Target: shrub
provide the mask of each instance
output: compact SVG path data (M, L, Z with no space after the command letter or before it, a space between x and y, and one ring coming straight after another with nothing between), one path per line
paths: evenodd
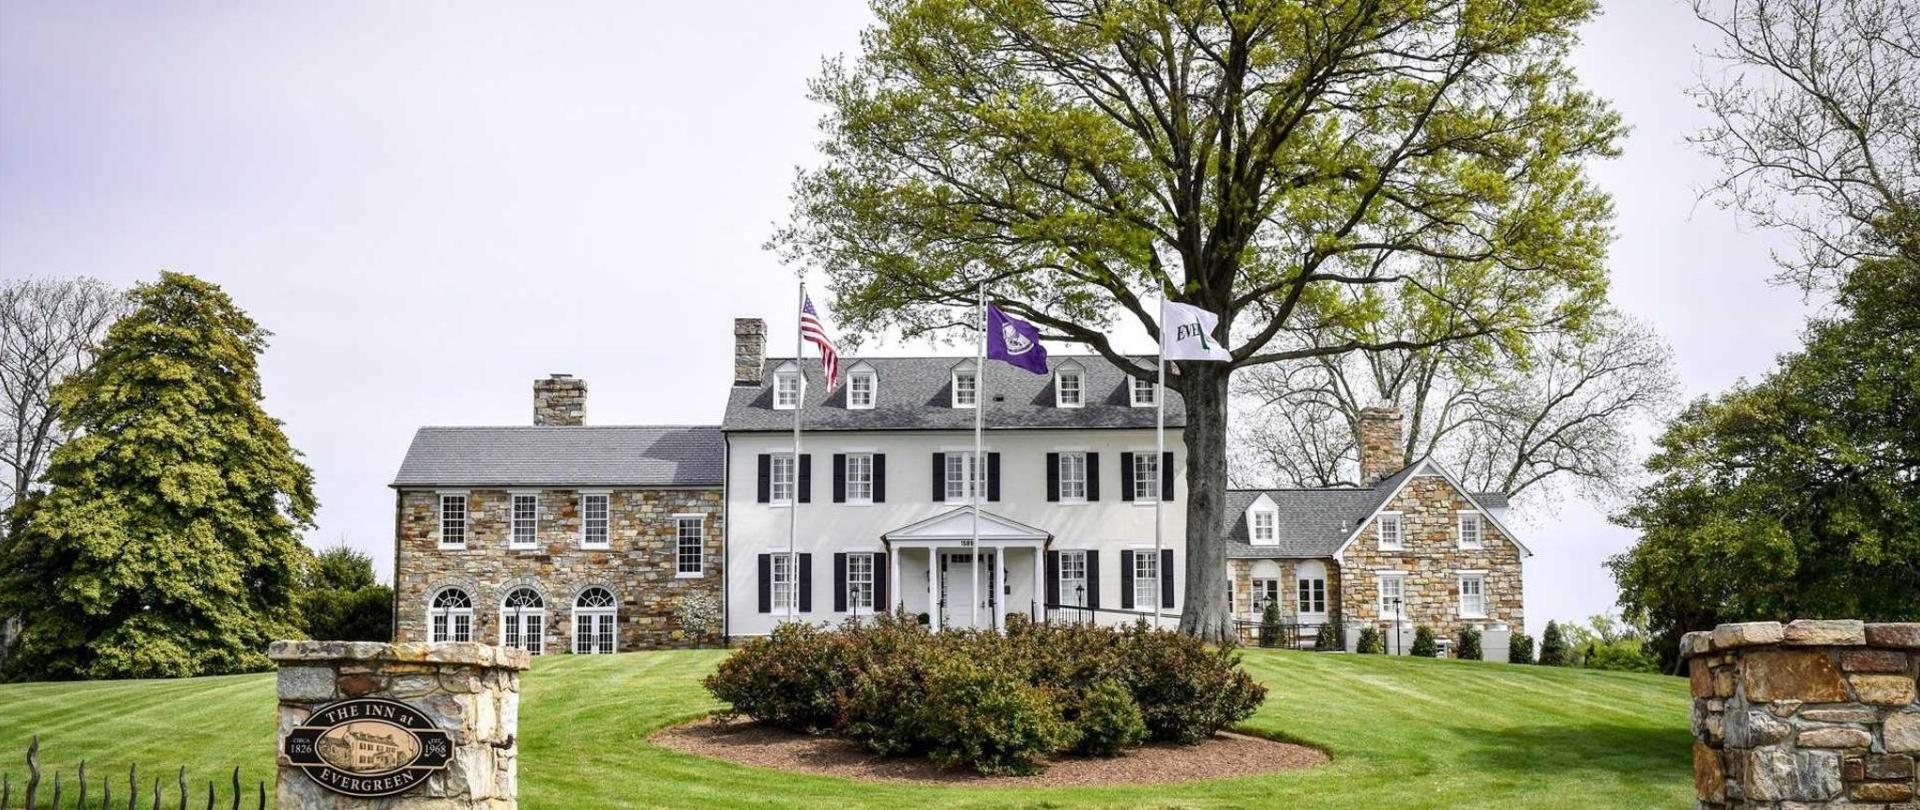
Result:
M1265 690L1239 667L1240 655L1232 646L1212 648L1193 637L1171 631L1151 630L1139 625L1124 631L1126 656L1120 676L1127 679L1153 740L1190 744L1209 738L1216 732L1251 715L1264 699Z
M1281 631L1280 612L1277 600L1269 600L1264 609L1258 635L1258 646L1265 648L1274 648L1281 645Z
M1639 639L1621 639L1611 642L1590 644L1581 666L1589 669L1636 672L1660 672L1658 659L1647 652Z
M1073 708L1071 722L1079 736L1075 751L1105 757L1117 756L1122 750L1136 746L1147 738L1148 732L1139 707L1127 687L1119 679L1107 678L1099 681L1085 691Z
M1344 649L1344 634L1338 620L1334 620L1320 626L1316 634L1313 647L1314 651L1319 652L1339 651Z
M1040 768L1034 757L1065 749L1073 740L1073 732L1061 716L1060 706L1046 691L1027 682L1017 672L999 662L958 655L942 657L928 672L926 697L920 706L917 728L929 758L942 769L964 764L984 774L1031 774Z
M840 696L851 685L853 673L845 666L847 646L838 635L797 622L779 624L768 637L750 639L702 682L709 692L729 706L716 714L726 720L740 713L770 724L811 733L833 728L838 721Z
M1458 643L1455 654L1457 658L1465 660L1479 660L1483 659L1482 644L1482 634L1478 629L1469 626L1462 629L1458 638Z
M1357 639L1356 652L1364 654L1380 654L1385 652L1382 635L1377 626L1370 624L1362 626Z
M1432 658L1437 656L1437 645L1435 635L1432 629L1424 625L1418 625L1415 630L1415 634L1410 651L1411 655Z
M1549 621L1542 638L1538 663L1545 666L1564 666L1568 664L1568 653L1566 641L1562 631L1556 622Z
M1510 638L1508 656L1508 662L1515 664L1534 664L1534 641L1532 637L1523 633L1515 633Z

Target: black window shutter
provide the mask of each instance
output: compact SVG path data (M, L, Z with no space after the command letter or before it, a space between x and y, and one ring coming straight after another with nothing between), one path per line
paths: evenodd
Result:
M771 474L770 461L770 454L758 454L757 461L757 502L767 504L770 500L770 478Z
M1054 452L1046 454L1046 501L1056 503L1059 499L1059 475L1060 453ZM1050 601L1057 601L1050 598Z
M1001 454L997 452L988 452L987 457L987 501L996 502L1000 500L1000 466Z
M1045 586L1045 606L1052 607L1060 604L1059 580L1060 574L1060 551L1048 551L1046 555Z
M771 554L758 554L758 613L771 613ZM767 458L763 454L762 459Z
M1132 501L1134 493L1134 454L1130 452L1123 452L1120 456L1120 493L1122 501Z
M1173 462L1174 455L1173 451L1166 451L1161 455L1160 470L1162 480L1161 497L1162 501L1171 501L1175 498Z
M1174 554L1172 549L1161 549L1159 573L1162 608L1174 608L1174 581L1175 577L1174 566Z
M888 600L888 581L890 574L890 569L888 565L888 555L884 552L873 555L874 585L874 603L876 611L891 612L891 604Z
M833 476L832 489L833 503L844 503L846 490L846 454L836 453L832 455L832 472Z
M1099 501L1099 453L1089 452L1086 455L1086 477L1087 501Z
M872 499L874 503L884 503L886 499L886 455L881 453L874 453L872 459Z
M945 502L945 453L935 452L932 456L932 502Z
M847 608L847 590L846 586L847 574L846 554L837 552L833 554L834 571L833 576L834 592L833 603L835 612L845 612Z
M1134 552L1127 550L1123 550L1120 555L1121 575L1121 609L1134 609L1134 573L1133 558Z
M800 455L798 475L798 502L803 503L811 503L811 453Z
M810 612L812 608L812 553L800 553L798 555L799 612Z
M1100 608L1100 575L1099 554L1097 550L1087 550L1086 555L1086 575L1088 592L1087 593L1086 607L1096 609Z

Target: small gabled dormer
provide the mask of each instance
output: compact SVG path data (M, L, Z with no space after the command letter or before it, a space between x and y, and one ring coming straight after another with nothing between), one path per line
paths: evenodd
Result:
M872 365L864 361L856 362L848 371L845 387L846 391L846 407L851 410L865 410L874 408L878 399L877 374Z
M951 373L951 408L972 408L977 407L980 392L978 370L973 360L966 360L953 366Z
M1247 508L1246 517L1249 544L1257 546L1278 544L1278 513L1277 506L1267 494L1263 493Z
M792 410L798 407L804 387L803 375L798 364L792 361L786 361L775 368L772 375L773 393L772 401L775 410Z
M1128 375L1128 382L1130 395L1129 399L1131 407L1140 408L1153 407L1157 405L1158 387L1156 382Z
M1084 367L1076 361L1062 362L1054 371L1054 386L1056 397L1056 407L1065 408L1082 408L1086 403L1086 376Z

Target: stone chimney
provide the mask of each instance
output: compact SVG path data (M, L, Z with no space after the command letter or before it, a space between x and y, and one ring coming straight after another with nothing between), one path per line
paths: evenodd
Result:
M534 383L534 412L533 421L536 426L579 426L584 424L587 389L586 383L567 374L556 373Z
M1358 420L1358 441L1360 480L1361 486L1369 486L1399 471L1404 465L1401 443L1401 412L1395 405L1369 406L1360 410Z
M757 385L761 383L765 352L766 325L763 320L756 318L736 318L734 322L735 347L733 380L735 385Z

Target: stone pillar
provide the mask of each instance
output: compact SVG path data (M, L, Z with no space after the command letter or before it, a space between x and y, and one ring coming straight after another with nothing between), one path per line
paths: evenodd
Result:
M587 390L586 383L567 374L556 373L543 380L535 380L534 385L534 412L533 421L535 426L578 426L584 424Z
M735 385L760 385L765 353L766 326L763 320L755 318L737 318L734 322L735 343L733 380Z
M1361 486L1369 486L1397 472L1403 467L1401 411L1394 406L1370 406L1359 411L1357 441Z
M1916 793L1915 759L1920 755L1920 703L1916 703L1916 677L1920 675L1920 623L1870 624L1849 620L1801 620L1786 624L1762 622L1719 625L1715 630L1687 633L1681 642L1693 698L1693 769L1700 808L1912 806Z
M452 750L445 769L428 776L424 782L402 793L378 799L355 798L328 790L280 751L277 760L277 807L297 810L363 808L482 808L508 810L517 807L517 720L519 701L519 673L529 666L527 652L474 643L408 644L323 641L275 641L267 654L278 664L278 741L330 704L353 698L385 698L409 705L450 738Z

